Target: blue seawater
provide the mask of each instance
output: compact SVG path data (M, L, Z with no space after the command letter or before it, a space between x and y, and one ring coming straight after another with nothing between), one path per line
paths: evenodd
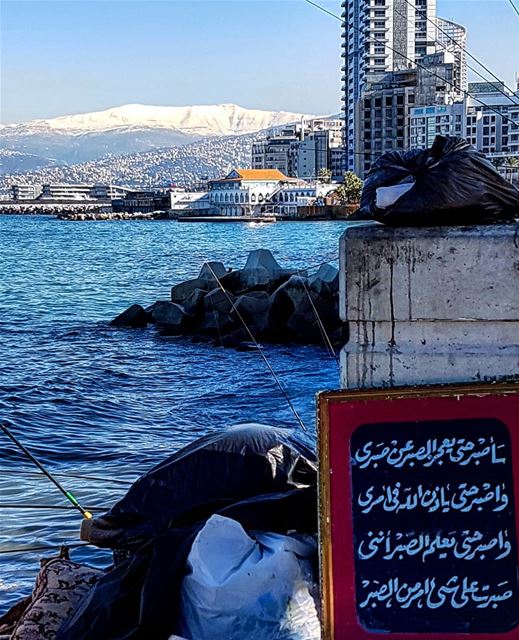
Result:
M158 299L168 299L171 285L196 275L205 259L222 260L227 266L242 267L250 249L270 248L282 266L301 269L325 261L337 262L339 237L347 225L343 222L301 222L254 225L239 223L205 224L150 221L64 222L51 217L0 216L0 419L11 421L15 435L45 464L82 503L98 514L125 493L133 480L172 453L203 434L235 423L252 421L298 428L293 416L257 352L242 352L196 343L181 337L159 337L154 329L126 330L109 328L108 322L132 303L150 304ZM81 517L46 478L0 432L0 612L30 592L45 550L12 552L16 549L77 543ZM338 367L323 347L267 346L265 352L309 430L302 436L312 441L315 435L315 393L338 386ZM109 553L90 547L73 549L72 559L98 566L110 564Z

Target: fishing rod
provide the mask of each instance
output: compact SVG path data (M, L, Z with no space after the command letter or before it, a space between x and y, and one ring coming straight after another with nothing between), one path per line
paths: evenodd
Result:
M44 474L73 505L73 506L79 510L85 519L92 519L92 514L81 506L79 502L72 493L66 490L61 484L33 455L13 434L5 423L0 423L0 427L2 430L17 447L31 460Z

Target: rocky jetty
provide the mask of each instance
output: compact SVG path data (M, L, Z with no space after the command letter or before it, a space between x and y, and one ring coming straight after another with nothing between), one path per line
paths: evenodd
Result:
M58 213L57 218L61 220L76 221L125 220L147 220L168 219L168 215L164 211L142 212L124 212L102 211L67 211L69 212Z
M339 273L331 264L322 264L314 274L282 268L269 250L260 249L251 252L243 269L228 269L220 262L209 262L204 264L197 278L182 282L172 287L170 300L159 300L147 308L134 304L109 323L116 327L142 328L152 323L163 333L169 335L189 335L196 339L213 341L223 346L239 347L255 340L274 343L286 343L321 344L329 338L333 344L343 344L347 339L346 326L340 321L338 307Z

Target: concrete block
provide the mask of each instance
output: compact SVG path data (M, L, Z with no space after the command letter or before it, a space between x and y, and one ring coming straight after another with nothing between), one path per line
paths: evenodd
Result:
M458 382L519 377L519 244L515 225L467 227L411 228L390 228L373 222L348 228L341 239L340 300L340 316L349 323L350 338L341 355L341 383L346 389L447 382Z

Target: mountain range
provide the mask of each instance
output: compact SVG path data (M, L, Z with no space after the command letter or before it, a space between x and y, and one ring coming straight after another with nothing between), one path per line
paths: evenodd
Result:
M205 105L178 107L131 104L96 112L42 119L16 124L0 125L0 147L4 174L23 172L30 168L43 168L47 166L68 165L92 161L103 158L187 145L201 140L219 137L239 136L273 128L313 116L297 113L246 109L234 104ZM9 159L5 167L4 158Z

